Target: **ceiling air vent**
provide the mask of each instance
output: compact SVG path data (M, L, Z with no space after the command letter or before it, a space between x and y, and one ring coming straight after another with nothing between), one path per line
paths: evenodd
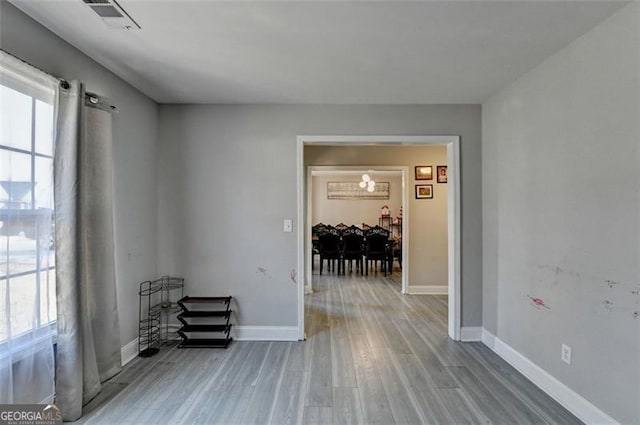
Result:
M107 26L115 29L132 30L142 29L115 0L81 0L86 4L96 13Z

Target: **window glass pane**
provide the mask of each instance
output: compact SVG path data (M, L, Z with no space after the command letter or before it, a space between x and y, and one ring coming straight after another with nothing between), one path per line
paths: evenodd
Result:
M36 208L44 208L53 209L53 160L48 158L36 157L35 160L35 198Z
M45 271L40 274L40 324L43 325L56 321L56 299L55 276L55 270L48 270L50 271Z
M48 155L52 155L53 149L53 105L44 102L36 99L36 112L35 135L35 152Z
M10 303L9 301L11 332L13 338L19 334L32 329L35 321L35 306L34 301L36 298L37 285L36 284L36 274L31 274L9 279Z
M0 208L17 209L30 208L31 204L31 191L32 187L31 178L31 155L9 151L4 149L0 149Z
M8 293L7 288L8 284L8 280L0 278L0 317L6 318L7 295ZM5 320L0 320L0 343L8 338L8 322Z
M8 253L6 240L7 238L6 236L0 235L0 279L4 278L8 273ZM0 227L2 224L0 221Z
M31 97L4 86L0 86L0 144L27 150L31 150L32 101Z
M12 236L0 236L0 242L4 242L4 246L0 250L4 254L3 259L7 264L8 269L7 271L9 275L26 272L35 271L37 266L36 261L36 254L37 244L35 239L30 239L24 235L32 231L27 227L21 226L20 234ZM7 255L6 251L7 245L9 250ZM15 228L19 226L11 226L11 228ZM8 221L12 223L13 219Z

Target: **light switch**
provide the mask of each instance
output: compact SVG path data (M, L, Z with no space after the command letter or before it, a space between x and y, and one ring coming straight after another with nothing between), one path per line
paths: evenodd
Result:
M284 219L283 227L283 231L288 233L291 232L292 232L292 220L290 219Z

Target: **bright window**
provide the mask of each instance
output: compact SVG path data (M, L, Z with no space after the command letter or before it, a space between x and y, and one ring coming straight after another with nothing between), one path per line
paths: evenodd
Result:
M56 319L55 284L53 229L53 172L54 92L20 80L6 77L0 82L0 316L10 319L0 322L0 343L9 339L13 340L30 331L54 324Z

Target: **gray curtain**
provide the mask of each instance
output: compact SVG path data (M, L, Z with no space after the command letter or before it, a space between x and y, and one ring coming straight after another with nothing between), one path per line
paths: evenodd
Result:
M82 406L98 394L102 382L121 371L120 343L115 278L112 197L111 113L100 108L100 103L94 105L86 99L81 83L73 81L68 89L60 88L54 170L56 225L56 271L58 326L58 340L56 360L56 403L66 420L75 420L82 415Z

